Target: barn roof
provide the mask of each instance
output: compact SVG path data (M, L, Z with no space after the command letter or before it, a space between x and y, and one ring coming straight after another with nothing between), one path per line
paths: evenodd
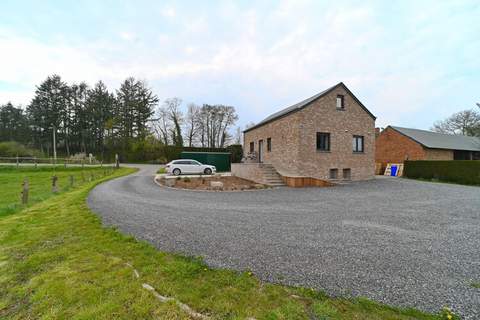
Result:
M461 135L444 134L430 131L408 128L399 127L395 126L389 126L394 130L408 137L424 146L428 148L441 149L459 150L474 151L480 151L480 138Z

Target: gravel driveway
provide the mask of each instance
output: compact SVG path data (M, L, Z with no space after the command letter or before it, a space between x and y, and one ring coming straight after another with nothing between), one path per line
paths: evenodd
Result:
M246 192L228 192L220 193L171 190L154 184L152 177L158 166L135 166L142 168L138 173L99 185L91 193L88 199L89 206L100 215L105 224L118 226L123 231L150 242L159 249L203 257L208 264L214 267L242 270L249 269L264 280L322 289L331 295L364 296L383 303L435 312L447 305L468 319L480 319L480 290L471 286L473 282L480 283L480 187L473 187L416 181L397 178L379 178L366 182L358 182L331 188L308 188L298 189L284 188Z

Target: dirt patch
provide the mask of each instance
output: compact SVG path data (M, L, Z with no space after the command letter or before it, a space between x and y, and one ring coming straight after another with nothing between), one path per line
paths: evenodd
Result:
M205 190L228 191L242 190L261 189L268 188L265 185L256 183L252 181L233 176L220 176L216 177L198 177L193 178L189 177L165 178L166 177L157 178L157 180L160 184L176 188L198 190Z

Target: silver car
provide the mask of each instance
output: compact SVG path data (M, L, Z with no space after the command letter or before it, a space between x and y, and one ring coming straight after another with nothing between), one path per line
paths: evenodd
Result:
M167 173L172 174L177 176L183 174L203 174L210 175L216 173L216 167L211 165L206 165L199 162L195 160L189 159L181 159L177 160L173 160L165 166Z

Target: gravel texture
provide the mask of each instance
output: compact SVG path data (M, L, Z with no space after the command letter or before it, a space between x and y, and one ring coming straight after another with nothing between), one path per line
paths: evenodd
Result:
M158 167L141 165L138 173L101 184L92 191L88 199L89 206L100 215L105 224L118 226L121 230L151 243L162 250L203 257L208 264L214 267L244 270L248 269L264 280L321 289L334 296L364 296L383 303L435 312L447 305L467 319L480 319L480 290L471 286L473 282L480 283L480 187L473 187L381 177L371 181L353 183L330 188L282 188L244 192L204 192L173 190L155 185L153 176Z

